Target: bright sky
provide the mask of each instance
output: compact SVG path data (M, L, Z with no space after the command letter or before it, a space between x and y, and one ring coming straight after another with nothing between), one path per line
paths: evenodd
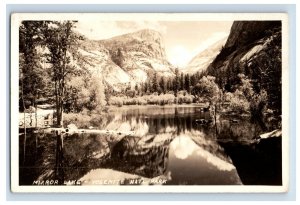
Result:
M92 21L90 19L87 21L79 21L77 25L77 30L88 38L95 40L105 39L147 28L157 30L163 35L167 57L172 64L182 68L196 55L219 40L229 35L230 29L233 22L231 21L174 21L106 21L96 20Z

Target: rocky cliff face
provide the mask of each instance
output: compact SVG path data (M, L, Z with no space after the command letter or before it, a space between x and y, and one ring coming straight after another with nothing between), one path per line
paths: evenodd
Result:
M281 28L281 21L235 21L232 26L230 33L225 45L220 52L216 57L209 67L210 72L213 73L212 70L225 70L229 67L243 66L239 64L245 61L247 57L247 61L251 61L251 59L256 58L263 49L264 48L266 49L278 34L276 28Z
M147 57L154 58L161 61L163 63L167 64L165 50L163 43L164 44L162 37L160 33L156 31L148 29L144 29L137 32L127 34L119 36L106 40L99 41L99 43L104 45L112 54L115 58L118 51L120 49L124 52L139 52L143 54L147 55Z
M216 80L220 87L226 91L233 92L237 87L240 81L238 74L242 73L252 81L254 92L258 93L262 90L266 91L268 96L268 107L277 110L280 114L281 106L281 83L282 61L282 48L281 21L237 21L233 23L230 34L225 45L220 52L209 66L206 74L215 76Z
M146 81L149 76L156 72L161 76L170 76L174 75L174 67L167 61L162 37L159 32L147 29L136 32L114 37L106 40L94 41L86 40L82 45L80 49L81 54L85 57L85 65L94 73L102 74L103 78L107 84L116 90L120 90L121 87L128 86L132 87L138 84Z
M230 34L226 43L225 48L229 48L236 49L240 48L244 46L262 38L266 36L266 31L273 28L281 25L279 21L235 21L232 26L231 29Z

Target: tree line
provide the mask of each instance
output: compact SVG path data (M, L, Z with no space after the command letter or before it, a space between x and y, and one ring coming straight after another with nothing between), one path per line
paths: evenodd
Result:
M185 74L181 72L176 68L174 72L174 76L162 76L155 72L153 74L149 74L147 79L145 82L136 84L133 88L131 85L126 86L119 92L115 92L112 90L109 91L114 95L118 95L120 93L125 93L126 96L132 97L136 95L142 96L143 95L148 95L153 93L162 94L172 93L176 97L179 91L184 91L191 95L196 93L195 87L199 82L200 79L204 76L203 72L192 74Z

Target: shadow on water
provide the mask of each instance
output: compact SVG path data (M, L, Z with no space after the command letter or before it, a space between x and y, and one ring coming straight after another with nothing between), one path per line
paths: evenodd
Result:
M237 117L234 118L239 122L237 123L231 123L229 118L225 117L221 119L219 124L220 130L218 137L218 143L223 147L226 154L231 158L234 165L235 166L243 184L248 185L282 185L282 137L277 137L258 140L258 136L263 133L270 131L274 129L271 124L266 124L260 120L255 122L253 119L242 120Z
M232 160L233 163L236 168L240 178L244 185L282 185L282 157L281 142L281 138L274 137L269 139L263 139L257 143L246 143L228 142L226 143L222 142L218 143L223 147L225 151Z
M28 185L33 184L34 181L43 178L53 179L57 177L55 177L55 162L56 158L55 155L55 151L57 143L56 142L56 138L50 135L46 136L39 134L33 133L33 130L27 130L27 136L25 141L24 135L20 135L19 138L19 185Z
M219 133L215 134L215 127L208 112L203 112L198 106L178 107L129 107L117 108L111 111L106 124L101 129L124 131L134 131L136 136L87 134L78 134L61 136L57 135L42 135L28 132L26 141L20 136L19 158L20 172L20 185L28 185L36 183L45 183L45 180L53 180L60 184L64 184L69 181L80 181L84 184L91 184L95 181L107 179L116 180L116 184L128 184L131 179L143 179L137 184L143 184L146 180L163 179L166 185L175 185L179 184L192 185L230 185L247 184L252 185L281 184L281 138L262 140L258 144L250 143L260 133L265 132L264 128L246 119L239 119L237 123L225 117L218 118L217 124ZM200 124L198 119L202 119L210 123ZM156 184L152 181L145 184Z

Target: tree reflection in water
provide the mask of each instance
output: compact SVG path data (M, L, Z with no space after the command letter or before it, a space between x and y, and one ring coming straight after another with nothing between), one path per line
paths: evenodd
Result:
M252 142L254 137L263 130L248 119L239 119L239 123L231 123L230 118L219 117L217 122L218 132L216 137L214 123L201 124L197 123L197 119L210 119L209 112L202 112L198 106L174 107L146 106L144 107L127 107L111 110L106 124L98 127L102 129L125 131L134 131L136 136L77 134L64 137L63 156L60 160L62 170L58 177L55 168L56 160L55 149L56 143L54 136L38 136L37 148L33 146L36 142L34 134L28 134L26 142L26 160L24 165L20 165L20 184L32 184L33 180L61 179L65 181L74 180L84 180L88 184L89 180L98 180L106 178L111 174L111 179L116 178L123 180L124 185L128 179L147 179L160 178L167 179L166 184L212 184L216 185L249 183L245 180L243 169L250 169L241 165L236 160L235 155L249 148L243 146L237 153L235 147L229 146L231 142ZM268 183L260 179L248 182L255 184ZM21 145L23 141L20 136L20 160L23 152ZM249 172L246 178L253 178L256 173ZM254 151L264 152L264 149L254 149ZM270 176L269 183L274 176ZM252 154L249 158L255 159Z

